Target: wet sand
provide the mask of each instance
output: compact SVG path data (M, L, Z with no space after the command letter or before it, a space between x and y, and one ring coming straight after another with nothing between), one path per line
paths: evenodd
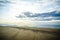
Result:
M39 28L33 29L29 28L25 28L13 27L0 27L0 39L3 40L60 40L60 29L47 28Z

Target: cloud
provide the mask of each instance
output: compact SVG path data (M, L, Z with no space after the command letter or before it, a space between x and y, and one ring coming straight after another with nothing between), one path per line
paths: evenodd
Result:
M3 7L10 3L10 1L6 0L0 0L0 8L2 6Z
M59 8L60 6L59 5L60 5L59 3L60 1L59 0L0 0L0 5L3 5L3 6L0 6L0 7L4 7L4 8L2 8L3 10L0 13L1 15L4 16L4 19L5 17L8 17L9 19L15 19L15 15L17 18L21 18L21 19L23 18L25 19L28 18L29 20L37 20L40 21L41 20L42 21L43 20L43 21L48 21L48 20L59 20L60 19L59 17L60 17L60 14L56 12L56 13L53 13L52 11L58 10L58 9L60 10ZM19 16L16 16L16 15L19 15ZM49 11L51 11L49 12ZM0 9L1 10L1 9ZM4 12L3 12L4 11ZM23 12L23 13L22 13ZM12 13L13 13L13 14ZM12 15L11 15L12 14ZM20 15L19 14L20 14Z
M19 8L20 11L30 11L35 13L40 12L40 13L49 12L50 10L50 12L55 10L59 8L59 0L58 1L54 0L11 0L12 4L15 4L12 6ZM16 7L16 5L17 5L17 6Z
M16 17L18 18L27 18L39 21L45 21L56 20L60 20L60 12L54 11L53 12L43 13L37 13L33 14L32 12L26 12L22 13L24 14L24 16L20 15Z

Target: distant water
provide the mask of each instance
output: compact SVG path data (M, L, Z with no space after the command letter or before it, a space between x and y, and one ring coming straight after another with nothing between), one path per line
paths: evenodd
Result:
M40 26L33 26L31 27L40 28L56 28L60 29L60 25L42 25ZM0 26L10 26L15 27L13 26L17 27L21 27L23 26L19 26L12 24L0 24ZM26 26L25 25L25 27L26 27ZM30 26L29 25L29 27L30 27Z
M60 25L44 25L40 26L39 27L37 26L36 28L55 28L60 29Z
M17 25L11 24L0 24L0 26L15 26Z

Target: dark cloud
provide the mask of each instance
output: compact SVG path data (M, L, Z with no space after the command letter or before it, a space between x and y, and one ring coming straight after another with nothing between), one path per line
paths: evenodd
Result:
M54 20L60 20L60 12L56 11L52 11L54 12L43 13L39 14L41 13L36 13L34 14L30 12L25 12L23 13L25 16L24 16L20 15L16 17L20 18L24 18L26 15L26 18L27 17L31 19L32 18L35 20L41 21L45 21Z
M42 13L43 14L37 13L34 15L32 16L39 17L60 17L60 12L54 11L54 12Z
M0 3L11 3L9 1L5 0L0 0Z
M24 16L25 15L28 17L60 17L60 12L54 11L53 12L43 13L39 14L41 13L36 13L34 14L30 12L24 12Z
M5 6L10 3L10 1L6 0L0 0L0 7L1 7Z

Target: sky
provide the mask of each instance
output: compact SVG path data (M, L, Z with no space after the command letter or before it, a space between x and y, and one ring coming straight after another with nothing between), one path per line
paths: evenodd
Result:
M60 22L60 0L0 0L0 24L13 24L18 26L22 26L35 27L56 27L56 26L60 28L60 24L59 26Z

